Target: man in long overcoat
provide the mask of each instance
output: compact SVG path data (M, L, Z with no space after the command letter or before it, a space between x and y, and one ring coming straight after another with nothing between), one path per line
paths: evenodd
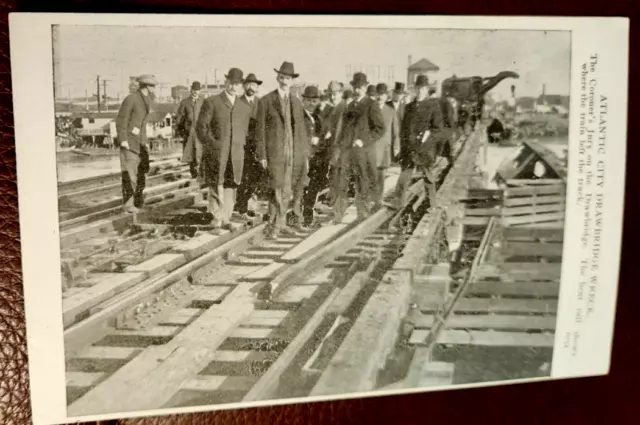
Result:
M377 161L376 165L378 172L377 179L374 183L374 200L379 206L383 201L384 184L387 170L391 164L392 158L396 156L399 150L399 127L397 114L392 105L387 104L388 94L387 84L381 83L376 86L377 100L383 118L385 129L384 133L376 143L376 157Z
M256 157L256 139L255 135L257 123L258 103L259 99L256 94L259 86L263 83L251 72L244 81L244 93L241 100L247 103L251 109L251 115L245 148L244 169L241 185L238 189L237 200L235 208L242 215L248 215L256 213L249 208L249 201L257 191L259 187L263 187L262 181L266 176L266 172L259 163Z
M244 151L251 113L251 109L247 103L240 100L238 95L242 93L243 73L239 68L231 68L229 72L225 77L225 90L221 93L206 99L202 107L197 123L197 133L203 144L202 170L204 174L204 180L209 188L209 209L213 217L212 224L216 227L228 227L235 202L236 190L242 179L244 160Z
M143 202L143 191L145 187L145 174L149 168L149 162L146 130L148 117L153 110L153 94L157 81L153 75L143 75L138 78L139 85L137 90L125 98L116 117L116 127L118 140L120 147L120 160L122 175L123 210L128 213L137 213Z
M400 164L402 170L396 188L396 194L399 202L404 205L404 198L415 168L422 172L431 198L435 195L435 183L434 178L430 173L430 168L434 163L441 147L444 127L442 109L438 99L428 97L429 84L426 75L419 75L416 80L415 87L417 94L415 99L406 106L405 113L401 127L400 140L401 138Z
M338 153L336 201L334 205L334 223L341 222L346 210L349 181L351 174L356 178L356 204L359 218L366 218L371 213L371 187L377 173L376 164L377 162L375 144L384 134L384 122L380 109L374 100L366 96L368 82L365 74L357 72L351 82L355 93L353 101L347 106L343 119L343 126L335 145Z
M301 205L304 188L308 181L308 158L310 149L306 126L304 120L304 112L302 102L290 93L290 87L299 74L295 73L293 63L284 61L279 70L274 69L277 74L278 88L262 97L259 102L256 136L258 158L264 168L268 170L269 176L268 182L271 190L269 209L270 225L267 230L267 236L272 238L283 232L289 234L295 233L286 223L286 214L290 204L298 223L302 221Z
M204 101L204 98L200 96L201 85L198 81L194 81L191 87L190 96L180 102L176 115L176 133L182 138L184 147L183 152L182 162L190 165L191 174L194 178L198 176L198 169L201 162L202 154L202 143L198 137L196 129L197 119Z

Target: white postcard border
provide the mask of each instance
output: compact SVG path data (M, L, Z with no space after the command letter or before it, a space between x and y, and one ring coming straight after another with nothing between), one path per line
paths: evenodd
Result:
M30 383L33 418L35 425L203 411L304 402L424 392L420 389L272 401L192 408L154 410L72 418L67 418L61 296L59 224L58 215L55 143L42 143L27 150L34 140L52 141L54 131L54 116L51 25L224 26L294 27L389 28L561 30L572 31L572 52L569 178L567 217L581 217L585 214L573 200L577 199L577 186L574 180L579 156L580 68L593 52L599 55L598 93L607 95L609 104L606 152L599 157L607 164L603 190L606 197L606 208L603 213L600 261L596 279L599 283L594 311L586 322L576 324L575 313L584 304L577 299L580 258L573 254L580 251L581 221L568 219L566 224L562 281L551 379L608 374L617 291L622 225L625 173L628 60L628 18L585 18L438 16L322 16L195 15L39 14L11 13L10 18L10 38L16 146L23 274L27 325ZM427 391L501 385L549 379L541 378L431 389ZM571 346L563 349L566 335L580 332L578 354L572 357Z

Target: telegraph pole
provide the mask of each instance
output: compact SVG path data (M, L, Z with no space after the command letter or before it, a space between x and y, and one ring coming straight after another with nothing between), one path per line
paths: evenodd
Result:
M100 91L100 78L98 75L96 79L97 89L97 96L96 94L97 99L97 103L98 113L102 112L101 111Z
M107 86L107 82L111 80L104 80L104 79L102 80L103 86L103 93L104 101L105 111L108 111L108 105Z

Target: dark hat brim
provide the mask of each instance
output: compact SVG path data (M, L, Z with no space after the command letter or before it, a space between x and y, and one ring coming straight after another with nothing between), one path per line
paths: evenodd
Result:
M367 81L361 81L355 82L357 81L351 81L350 84L351 86L356 87L368 86L370 83Z
M263 82L259 80L246 80L244 81L245 85L247 83L256 83L257 85L261 85Z
M297 73L290 73L279 70L278 70L274 68L274 71L278 74L280 74L292 77L293 78L298 78L299 76L299 74Z
M246 81L242 78L231 78L227 75L225 75L225 79L227 79L231 81L231 83L235 84L239 83L243 83Z

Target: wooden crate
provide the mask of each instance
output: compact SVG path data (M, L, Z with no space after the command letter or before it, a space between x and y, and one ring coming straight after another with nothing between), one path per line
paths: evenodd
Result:
M566 184L561 179L547 179L543 180L507 180L507 186L504 190L503 203L501 214L501 219L503 227L534 225L555 226L564 227L566 203Z

